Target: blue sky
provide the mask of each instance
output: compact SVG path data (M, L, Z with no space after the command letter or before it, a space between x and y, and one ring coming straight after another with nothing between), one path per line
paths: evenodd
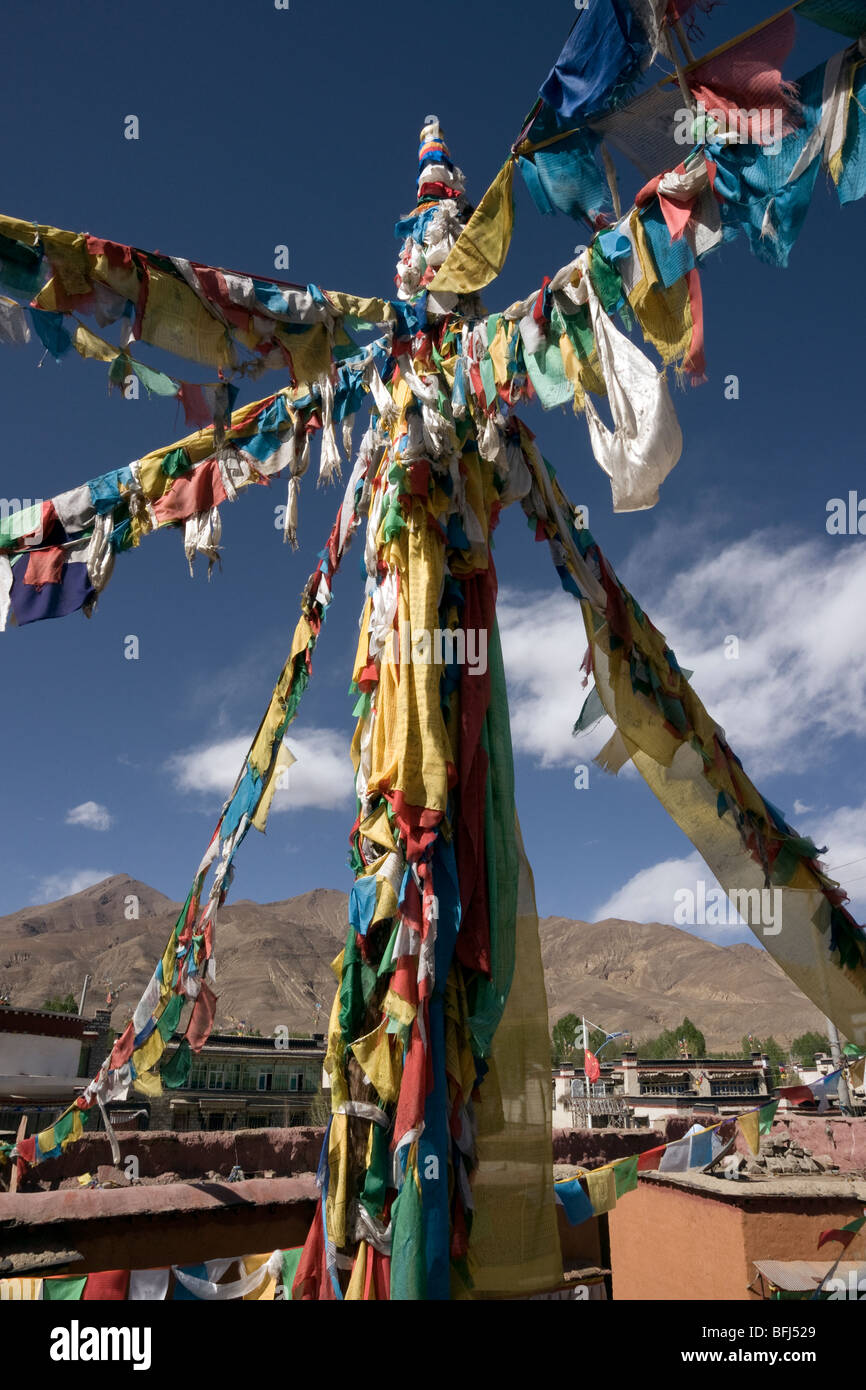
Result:
M254 273L273 274L274 245L289 245L291 279L367 294L393 294L394 220L413 207L417 132L426 113L436 112L477 199L500 165L575 16L568 0L536 5L448 0L415 18L393 0L366 6L293 0L287 13L264 1L171 5L155 0L136 13L96 0L82 9L47 0L38 13L17 6L4 19L2 212ZM714 254L702 269L709 383L674 393L686 447L653 512L613 516L608 483L593 461L584 421L566 412L523 411L570 493L588 506L594 535L671 644L762 791L829 849L863 919L866 879L863 781L866 539L826 534L826 501L862 487L863 204L842 209L823 177L788 271L760 265L739 241ZM301 552L285 548L273 521L285 484L251 490L223 511L224 569L190 581L179 533L156 534L122 558L91 622L79 615L0 635L6 812L0 852L0 913L50 899L122 871L182 899L287 651L300 592L340 502L336 491L316 490L310 474L301 498ZM518 803L542 913L673 921L674 890L706 877L689 844L636 776L607 777L592 765L588 790L574 790L574 765L590 762L604 735L570 737L584 697L578 675L585 644L576 605L560 597L546 548L536 545L516 509L497 531L496 548L517 760ZM363 588L350 554L316 657L314 682L289 742L300 758L264 838L251 833L238 860L234 896L274 901L320 885L348 890L347 835L352 818L348 682ZM0 490L6 497L47 498L186 433L175 401L109 398L105 368L70 355L59 365L30 346L0 350L5 447ZM541 218L518 181L516 235L503 276L484 295L489 308L504 308L569 260L585 233L565 218ZM704 22L703 50L746 27L773 7L731 0ZM804 23L787 75L795 76L843 45L838 37ZM141 346L140 359L197 381L209 374ZM250 400L280 385L274 373L239 398ZM698 929L724 941L753 938L736 929ZM139 116L140 140L122 138L126 115ZM124 660L124 637L139 637L140 660ZM739 376L740 400L725 400L724 378ZM725 637L739 637L739 660L725 660ZM628 198L642 181L622 168Z

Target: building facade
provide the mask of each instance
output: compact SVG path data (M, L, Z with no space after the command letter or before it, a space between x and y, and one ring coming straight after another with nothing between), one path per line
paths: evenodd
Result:
M61 1012L8 1006L0 1006L0 1129L6 1138L16 1133L23 1117L27 1117L27 1133L33 1133L50 1125L82 1091L111 1047L110 1014L105 1010L97 1010L92 1018Z
M184 1132L296 1126L323 1122L322 1082L325 1041L321 1033L308 1038L255 1037L213 1033L194 1061L188 1086L149 1099L150 1113L149 1128ZM169 1060L181 1039L177 1034L166 1049L165 1061Z
M652 1127L677 1113L706 1111L718 1116L735 1115L758 1104L772 1092L770 1060L757 1052L747 1059L638 1059L636 1052L624 1052L620 1061L602 1065L599 1081L587 1088L583 1070L572 1066L553 1069L553 1127L575 1129Z

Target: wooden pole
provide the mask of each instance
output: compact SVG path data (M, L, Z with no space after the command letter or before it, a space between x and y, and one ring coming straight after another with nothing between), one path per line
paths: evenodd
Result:
M27 1128L28 1118L25 1113L20 1120L16 1137L16 1146L25 1138ZM13 1161L9 1189L10 1194L17 1192L18 1182L18 1166L17 1161Z

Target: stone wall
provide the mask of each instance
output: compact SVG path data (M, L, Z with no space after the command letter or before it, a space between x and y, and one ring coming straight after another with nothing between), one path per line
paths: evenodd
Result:
M316 1172L325 1130L313 1127L182 1133L167 1131L119 1131L122 1174L127 1156L133 1155L137 1161L137 1176L145 1180L165 1182L202 1179L215 1175L225 1179L236 1165L249 1177L267 1173L280 1177ZM93 1172L112 1163L108 1138L103 1132L85 1136L65 1153L54 1159L48 1159L29 1171L21 1185L21 1191L51 1190L85 1172Z

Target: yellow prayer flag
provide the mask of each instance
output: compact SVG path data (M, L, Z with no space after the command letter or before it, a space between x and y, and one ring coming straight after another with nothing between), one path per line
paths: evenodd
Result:
M280 785L280 779L297 760L285 744L281 742L274 765L268 778L260 801L251 822L252 826L264 834L266 828L272 804L275 794Z
M151 267L149 274L148 294L140 336L143 341L191 360L214 367L223 367L232 364L232 351L224 326L210 314L188 285L169 274Z
M120 351L117 347L96 335L82 324L78 324L73 339L73 344L77 352L84 358L92 358L105 362L112 362L119 355Z
M156 1027L142 1046L133 1052L132 1059L136 1072L140 1075L152 1069L159 1060L165 1048L165 1042Z
M479 290L496 278L502 269L510 246L514 221L513 186L515 162L510 156L487 191L429 287L432 293L450 292L468 294Z
M392 1036L385 1031L384 1025L380 1025L376 1030L355 1041L352 1045L352 1052L381 1099L386 1103L396 1102L399 1097L399 1091L402 1066L392 1045Z
M341 315L348 315L372 323L379 323L393 320L396 313L390 304L378 298L360 297L337 291L326 291L326 297Z
M588 1173L586 1179L588 1195L593 1207L594 1213L598 1215L608 1212L616 1206L617 1199L614 1170L607 1166L606 1168Z
M858 1059L849 1065L848 1072L849 1085L855 1089L860 1089L864 1083L864 1072L866 1072L866 1056Z
M148 1096L157 1096L163 1093L163 1087L159 1073L151 1071L136 1077L133 1082L134 1089L141 1094Z
M270 704L251 748L248 760L250 765L261 778L271 763L273 746L277 731L284 720L286 711L285 701L278 690L274 690Z
M84 1124L81 1111L77 1107L73 1112L73 1125L72 1129L65 1139L61 1140L61 1148L65 1151L68 1146L76 1142L82 1138L84 1131Z
M363 1301L367 1261L367 1242L361 1241L358 1248L349 1283L344 1297L345 1301Z
M42 1154L46 1154L56 1147L57 1141L54 1130L54 1125L37 1135L37 1144Z
M260 1285L243 1296L243 1301L274 1301L277 1280L273 1275L269 1274ZM243 1273L246 1276L253 1274L260 1270L270 1260L270 1254L244 1257L240 1262Z
M738 1126L752 1153L757 1156L760 1150L760 1123L759 1112L755 1111L738 1116L737 1121Z

